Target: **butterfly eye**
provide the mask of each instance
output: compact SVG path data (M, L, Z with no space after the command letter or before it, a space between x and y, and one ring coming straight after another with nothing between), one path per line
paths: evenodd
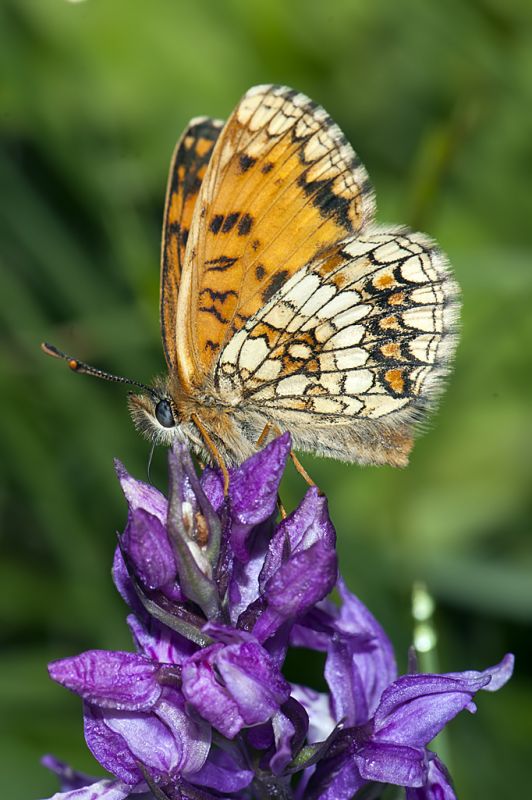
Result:
M169 401L166 399L162 399L155 405L155 415L157 420L163 427L170 428L175 426L175 422Z

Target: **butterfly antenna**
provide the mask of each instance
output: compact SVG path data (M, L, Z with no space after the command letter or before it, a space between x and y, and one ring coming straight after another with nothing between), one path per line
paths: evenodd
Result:
M150 387L140 382L127 378L109 373L78 360L64 353L53 345L43 342L40 347L44 353L55 358L65 360L72 371L82 374L87 374L108 381L132 385L147 391L151 395L157 398L157 393Z

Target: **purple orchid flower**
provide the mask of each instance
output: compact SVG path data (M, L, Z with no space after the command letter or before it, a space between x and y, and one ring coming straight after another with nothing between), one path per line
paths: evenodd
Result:
M306 800L348 800L370 781L410 787L418 792L408 797L430 800L440 797L444 800L454 797L451 782L442 763L426 747L451 719L462 710L476 711L472 699L479 690L496 691L510 679L513 668L513 657L509 654L497 665L482 672L471 671L445 674L414 674L398 677L391 643L380 625L340 579L337 586L343 603L339 609L329 604L322 604L318 614L309 615L294 632L295 643L310 643L327 652L325 674L330 694L319 694L302 687L294 687L293 694L308 711L312 740L325 739L341 722L342 730L328 754L304 780L300 788ZM371 646L360 646L365 634ZM324 639L324 631L328 631L329 637Z
M290 697L290 686L281 674L272 658L251 634L224 626L211 623L205 626L204 631L208 631L218 641L209 647L202 649L185 661L182 670L183 693L191 705L221 733L232 740L243 728L255 726L267 722L275 716L281 705Z
M166 800L251 800L268 797L314 800L347 800L369 783L407 786L407 800L452 800L454 793L445 767L427 747L438 731L462 709L474 710L472 698L479 689L496 690L510 677L512 662L510 655L490 671L398 677L393 650L384 631L363 604L338 580L334 533L325 498L311 487L297 509L276 524L278 488L292 443L286 433L230 472L229 494L225 498L220 474L207 468L199 478L186 448L177 444L169 454L169 497L130 476L120 463L116 470L128 504L128 522L116 549L112 574L118 590L132 611L127 618L137 652L94 650L50 663L50 676L83 699L85 737L90 751L113 778L92 779L47 756L44 763L60 777L62 789L52 800L123 800L127 798ZM300 646L324 652L328 694L288 683L282 672L287 649ZM340 608L325 598L337 584L342 602Z

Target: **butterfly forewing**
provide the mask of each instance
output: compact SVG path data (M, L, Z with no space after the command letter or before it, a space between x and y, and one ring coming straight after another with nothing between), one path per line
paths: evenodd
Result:
M179 300L179 335L177 344L180 372L185 385L198 386L211 374L222 350L254 314L258 312L299 269L333 244L362 228L372 216L374 203L367 173L343 135L324 110L303 95L283 87L254 87L246 94L226 125L213 152L198 198L191 229Z
M170 369L176 369L176 323L177 301L186 248L194 210L200 187L215 143L223 126L223 121L203 117L191 120L176 146L170 167L164 215L161 260L161 283L160 314L163 345L167 364Z

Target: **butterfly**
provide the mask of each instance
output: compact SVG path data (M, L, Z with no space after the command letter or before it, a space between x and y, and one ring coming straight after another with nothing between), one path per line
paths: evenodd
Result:
M160 321L168 375L149 386L103 372L67 356L51 345L42 345L48 354L68 359L71 369L134 385L143 391L129 395L129 407L136 427L155 443L188 442L203 459L218 462L223 470L251 455L269 433L291 432L294 449L361 464L406 465L416 432L442 390L457 343L458 287L451 275L447 259L428 236L403 228L376 224L374 195L366 170L337 125L322 108L301 93L283 86L263 85L250 88L226 122L204 117L192 119L176 146L169 173L162 239Z

